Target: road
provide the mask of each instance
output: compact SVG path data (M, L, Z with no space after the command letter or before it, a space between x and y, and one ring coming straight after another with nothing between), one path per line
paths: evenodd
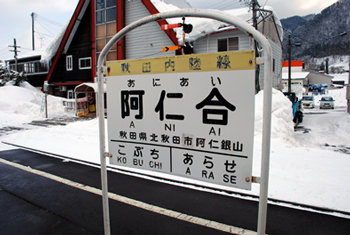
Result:
M302 141L311 144L309 145L321 145L332 149L336 151L340 151L345 153L350 154L350 148L349 141L344 138L344 133L349 128L341 125L346 125L348 117L347 108L346 106L335 106L335 109L320 109L317 104L316 107L312 109L306 108L304 110L304 115L303 122L299 124L297 129L297 133L307 133L308 135L301 136L301 138L307 137Z
M78 163L20 149L0 152L0 234L103 234L102 201L100 194L100 172L97 166ZM246 229L244 234L253 234L257 226L258 202L252 198L240 198L233 195L208 192L170 184L160 181L148 180L126 173L108 171L108 180L110 198L109 203L112 234L229 234L224 231L243 232L242 228ZM295 208L290 205L281 206L275 203L268 205L267 234L350 234L350 220L317 212L312 212Z

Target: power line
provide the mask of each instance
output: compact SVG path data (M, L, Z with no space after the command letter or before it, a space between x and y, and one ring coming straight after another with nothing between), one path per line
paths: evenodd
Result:
M54 33L53 33L43 25L38 22L37 22L39 25L49 33L51 37L54 37L55 36ZM37 29L37 28L36 27L36 29Z
M216 8L216 5L220 5L222 3L227 1L228 0L224 0L218 3L215 3L204 8Z
M233 9L231 8L236 8L240 5L242 5L239 1L235 0L237 1L228 0L230 1L226 0L224 0L219 2L205 7L207 9L211 9L209 8L216 9L223 9L227 8L226 9L231 5L233 6L229 8Z
M63 27L63 25L53 20L37 14L35 13L34 13L37 18L36 20L37 20L39 16L39 20L41 19L53 25L55 25L59 27Z
M220 9L218 10L231 9L238 8L238 6L244 6L239 2L230 2L224 5L217 9Z

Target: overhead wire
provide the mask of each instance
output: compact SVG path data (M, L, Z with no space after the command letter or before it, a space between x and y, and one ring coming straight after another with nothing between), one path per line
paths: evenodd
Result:
M220 9L218 10L231 9L238 8L239 6L243 6L242 3L238 2L230 2L224 5L217 9Z
M42 18L43 20L51 24L51 25L55 25L59 27L63 27L63 26L62 24L55 21L51 19L45 17L41 15L39 15L35 13L34 13L38 18L38 15L40 19Z
M227 2L227 0L223 0L223 1L218 2L220 3L215 3L204 8L210 9L211 8L216 8L217 5L219 5L224 2Z
M267 4L268 0L266 0L264 4L263 5L263 9Z
M36 21L37 25L38 24L49 33L51 37L55 37L55 34L53 33L48 29L47 28L46 26L39 21Z
M230 7L229 9L237 8L240 4L241 5L243 4L241 3L240 2L236 0L237 1L228 0L224 0L219 2L205 7L207 9L220 9L218 10L224 9L228 9L226 8Z

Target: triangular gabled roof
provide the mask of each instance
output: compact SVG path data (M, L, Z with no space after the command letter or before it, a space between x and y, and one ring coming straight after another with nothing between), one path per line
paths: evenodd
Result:
M83 18L84 14L87 9L90 2L90 0L80 0L67 27L55 55L53 58L52 64L50 68L49 72L45 80L49 81L51 77L59 58L62 53L65 53L68 49L79 26L81 19Z

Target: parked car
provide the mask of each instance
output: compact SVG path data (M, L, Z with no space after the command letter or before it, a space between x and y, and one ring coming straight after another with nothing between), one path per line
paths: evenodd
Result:
M327 108L335 109L334 108L334 103L335 99L334 101L333 97L322 97L320 101L320 106L319 104L320 109Z
M314 96L310 96L306 95L304 96L303 96L301 101L304 108L314 108L315 106L315 101Z
M303 121L303 108L301 104L301 102L298 98L294 92L283 92L286 97L290 99L289 100L292 102L293 120L294 124L295 122L295 126L296 126Z

